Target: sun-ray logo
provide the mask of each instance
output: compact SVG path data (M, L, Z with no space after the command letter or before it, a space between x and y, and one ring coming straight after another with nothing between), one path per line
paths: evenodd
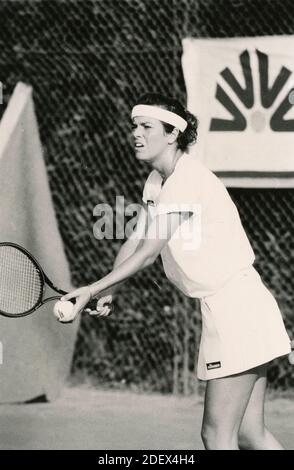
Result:
M259 79L260 106L266 110L273 107L273 111L269 120L269 125L272 131L279 132L294 132L294 119L284 119L285 115L294 106L294 88L290 89L287 86L287 91L283 90L293 72L283 65L270 87L269 82L269 60L268 55L256 49ZM254 87L254 81L249 52L246 50L241 53L239 57L242 73L244 78L245 86L242 86L227 66L220 74L226 83L239 99L246 109L250 110L255 106ZM248 125L248 120L244 114L238 107L221 85L217 84L215 97L218 101L231 115L233 119L211 118L210 131L244 131ZM265 112L257 109L252 112L250 121L252 126L255 131L262 131L266 124ZM281 95L282 101L274 108L275 102Z

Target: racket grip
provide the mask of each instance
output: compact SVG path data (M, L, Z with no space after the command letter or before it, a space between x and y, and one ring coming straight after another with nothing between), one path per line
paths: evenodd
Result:
M85 312L86 311L96 310L97 300L93 299L91 299L87 304L85 308Z
M85 312L89 313L91 311L95 311L96 309L97 303L97 299L91 299L87 305L86 306L84 310ZM111 303L107 303L103 304L106 306L110 306L111 310L111 313L110 311L109 315L113 312L114 308L112 301Z

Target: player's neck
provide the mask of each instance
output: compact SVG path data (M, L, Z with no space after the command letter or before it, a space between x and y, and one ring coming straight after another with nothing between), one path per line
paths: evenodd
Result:
M162 156L162 158L157 162L153 166L160 174L164 182L171 174L172 174L174 170L179 159L182 157L183 153L180 149L175 150L177 151L171 151Z

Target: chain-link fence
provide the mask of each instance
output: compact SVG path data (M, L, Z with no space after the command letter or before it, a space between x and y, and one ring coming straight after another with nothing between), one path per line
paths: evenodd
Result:
M215 37L294 34L294 4L292 0L78 0L9 1L1 0L0 5L0 79L4 88L4 105L0 106L1 115L16 83L21 80L32 85L50 183L60 228L70 265L74 284L82 285L98 278L110 269L121 240L96 240L93 235L93 208L104 201L114 207L116 195L124 195L126 203L140 202L143 183L149 168L135 164L130 139L130 109L136 98L146 91L157 91L174 95L185 101L185 88L181 67L182 37ZM85 316L82 321L77 341L72 369L73 374L87 376L103 384L122 384L148 390L188 393L195 385L195 368L200 327L200 317L193 301L184 297L164 280L161 266L158 261L155 266L125 284L118 299L117 315L99 320ZM244 224L256 252L258 269L279 301L289 329L293 306L294 246L294 190L234 190L230 191L239 209ZM293 386L294 373L283 359L274 362L269 371L269 377L274 386ZM152 278L161 285L161 289L153 290Z

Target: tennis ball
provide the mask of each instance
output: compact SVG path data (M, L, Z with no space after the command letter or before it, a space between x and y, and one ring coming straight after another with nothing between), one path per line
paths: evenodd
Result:
M53 312L55 316L59 321L64 323L73 321L75 317L74 313L73 315L74 309L74 305L72 302L68 301L58 301L54 306Z

